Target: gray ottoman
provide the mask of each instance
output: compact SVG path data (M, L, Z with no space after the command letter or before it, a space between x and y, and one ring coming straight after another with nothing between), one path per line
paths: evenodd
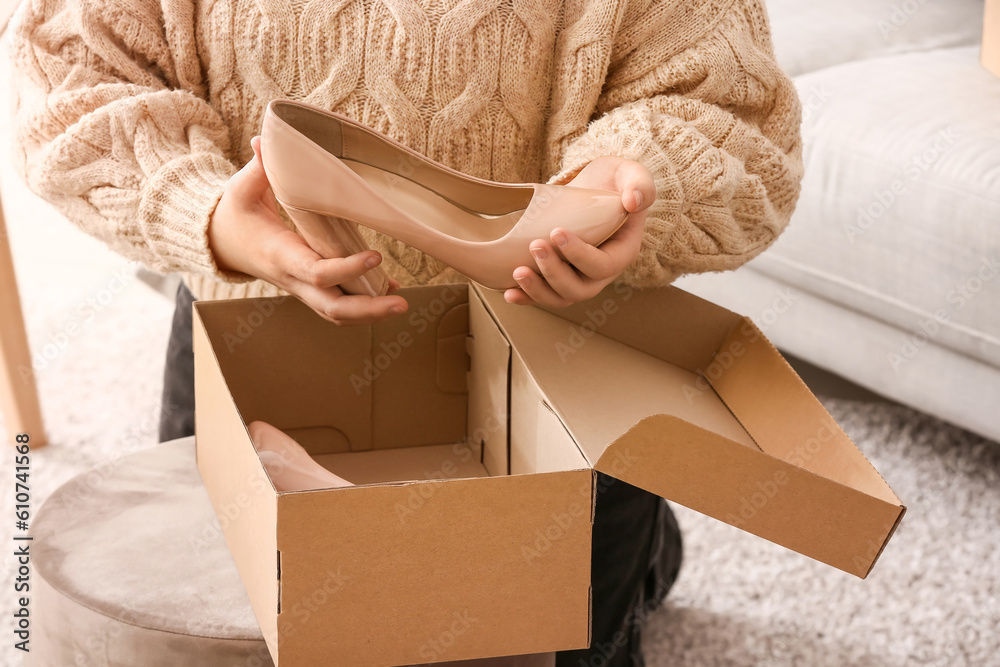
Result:
M196 466L194 438L185 438L152 447L97 467L66 482L44 503L32 525L33 580L31 653L26 654L24 664L29 667L274 667ZM454 667L553 667L554 653L448 663Z
M184 438L137 452L78 476L59 488L43 505L32 525L34 586L31 652L26 654L24 664L33 667L175 667L179 665L214 667L260 667L273 665L236 568L227 547L195 463L194 438Z

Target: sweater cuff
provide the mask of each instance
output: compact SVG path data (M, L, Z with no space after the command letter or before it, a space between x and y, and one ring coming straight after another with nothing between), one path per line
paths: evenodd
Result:
M245 274L221 270L215 260L208 243L208 227L211 216L223 194L227 183L237 169L222 156L209 153L198 153L179 157L166 163L152 175L142 193L138 212L143 235L157 259L154 269L164 272L175 272L204 275L229 283L244 283L255 279Z
M671 284L680 274L659 255L674 227L670 222L678 217L683 207L684 195L677 168L667 151L658 141L654 128L655 112L640 102L615 109L589 124L586 131L568 143L562 154L559 171L548 180L550 184L566 185L590 162L602 156L613 156L638 162L647 168L652 176L657 199L648 207L644 234L638 257L628 266L618 280L634 287L650 287Z
M654 125L656 113L640 102L615 109L589 124L585 132L569 142L563 151L558 172L549 179L549 183L563 185L572 180L590 162L602 156L613 156L634 161L644 165L655 178L674 175L674 168L667 154L655 139Z

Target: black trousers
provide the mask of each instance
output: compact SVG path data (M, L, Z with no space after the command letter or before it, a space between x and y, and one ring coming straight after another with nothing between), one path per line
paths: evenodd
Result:
M591 648L557 653L557 667L640 667L644 665L640 644L642 625L648 615L659 606L676 579L681 564L682 548L680 532L673 514L663 499L631 485L599 473L593 539L592 562L593 611ZM167 353L159 439L166 441L194 434L194 365L192 345L192 295L185 285L180 285Z

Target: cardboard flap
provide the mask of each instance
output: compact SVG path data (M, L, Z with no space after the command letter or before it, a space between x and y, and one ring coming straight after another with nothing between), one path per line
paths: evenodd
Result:
M897 504L844 485L705 430L671 415L655 415L645 418L608 447L594 467L600 471L803 554L863 578L867 575L906 510Z
M735 327L723 343L707 373L713 388L749 432L753 434L760 448L770 455L895 505L900 505L900 500L872 465L753 322L745 318L740 326Z
M605 336L689 371L697 371L710 363L721 342L741 317L725 308L672 286L647 289L633 288L623 284L611 284L592 299L557 310L540 308L567 321L567 337L563 342L562 353L568 354L596 331Z
M510 475L510 436L509 432L510 396L509 392L511 352L510 345L477 297L470 301L467 345L470 359L469 377L468 428L469 445L479 447L482 454L482 463L491 475Z
M482 295L512 344L514 359L525 366L543 401L561 421L593 468L725 521L774 542L864 578L906 510L897 497L776 350L749 320L674 289L626 290L617 298L596 299L556 313L511 305L485 291Z
M510 305L487 294L484 299L494 311L515 352L537 385L547 406L561 419L592 467L597 462L608 445L645 417L657 414L671 414L753 449L757 449L753 439L714 392L696 391L700 376L690 371L604 335L604 329L583 334L577 325L541 309ZM622 310L615 317L628 315L631 311Z

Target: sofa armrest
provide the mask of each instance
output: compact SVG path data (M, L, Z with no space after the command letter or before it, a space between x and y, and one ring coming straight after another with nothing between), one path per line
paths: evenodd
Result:
M1000 0L986 0L985 7L983 38L981 52L981 61L983 66L1000 78Z

